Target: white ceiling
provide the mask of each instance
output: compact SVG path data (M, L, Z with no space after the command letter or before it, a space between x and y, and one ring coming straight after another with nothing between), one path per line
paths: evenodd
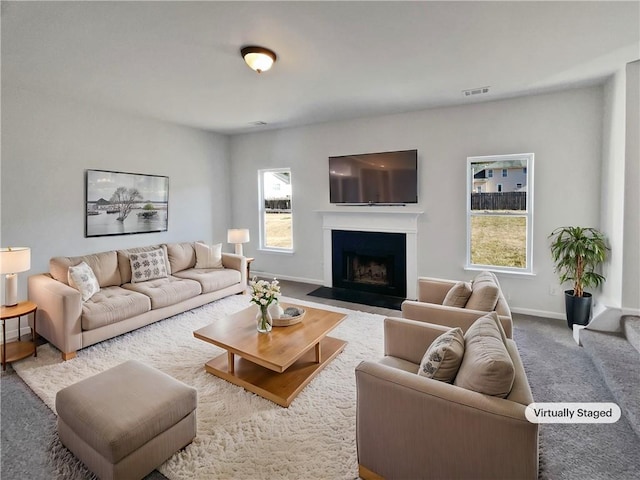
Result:
M628 62L640 58L640 2L477 2L16 2L2 1L2 84L93 103L159 119L223 133L235 133L414 110L522 95L600 82ZM279 57L271 71L258 75L245 65L238 50L249 43L272 48ZM490 94L465 99L461 90L490 85ZM266 121L268 126L253 127L255 121Z

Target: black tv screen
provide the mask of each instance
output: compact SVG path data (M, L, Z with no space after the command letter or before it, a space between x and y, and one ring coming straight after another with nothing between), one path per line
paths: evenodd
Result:
M335 204L371 205L380 204L398 204L417 203L417 187L418 183L417 164L417 150L400 151L339 156L329 157L330 185L330 203Z

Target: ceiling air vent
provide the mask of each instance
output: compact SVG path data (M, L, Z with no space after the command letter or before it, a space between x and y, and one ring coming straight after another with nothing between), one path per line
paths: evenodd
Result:
M480 87L462 91L463 96L466 97L478 95L487 94L489 91L490 86L486 86L484 87Z

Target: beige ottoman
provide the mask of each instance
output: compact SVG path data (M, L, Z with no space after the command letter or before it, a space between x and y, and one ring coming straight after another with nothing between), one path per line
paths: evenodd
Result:
M56 408L58 415L58 431L61 442L101 479L140 479L162 464L176 452L190 443L196 435L196 417L197 391L166 374L136 361L128 361L106 371L72 385L58 392L56 396Z

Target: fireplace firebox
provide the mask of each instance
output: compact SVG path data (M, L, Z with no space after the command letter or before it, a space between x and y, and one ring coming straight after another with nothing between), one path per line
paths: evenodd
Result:
M332 275L333 287L355 290L397 297L406 297L406 235L402 233L372 232L361 231L332 230Z

